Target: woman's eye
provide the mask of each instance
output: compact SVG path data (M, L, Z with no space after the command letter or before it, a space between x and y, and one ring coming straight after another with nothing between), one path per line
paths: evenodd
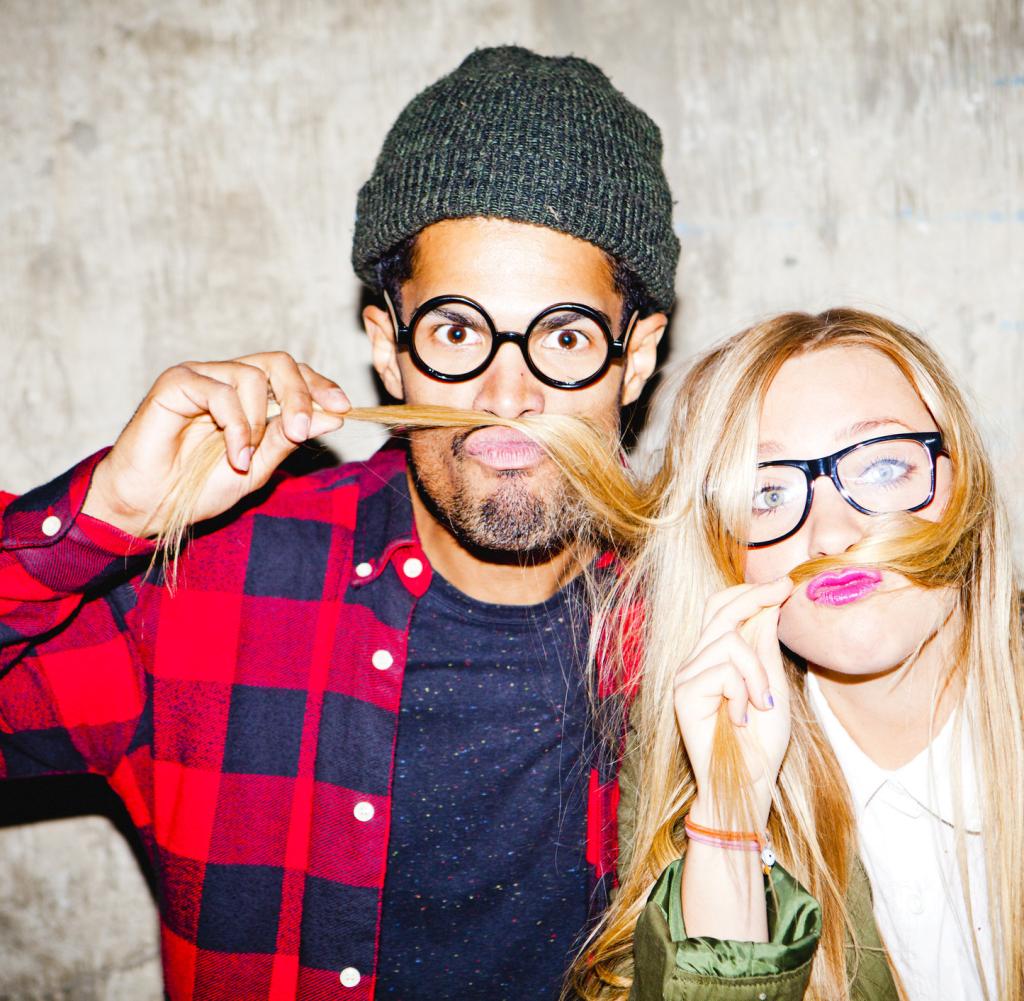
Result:
M583 350L590 346L590 340L586 334L574 329L560 329L547 334L541 343L543 348L569 352Z
M758 514L770 513L785 506L791 499L791 491L783 486L767 484L758 488L754 494L752 507L754 512Z
M905 478L913 472L915 466L904 460L895 458L875 459L858 474L857 482L864 485L883 486L896 483Z

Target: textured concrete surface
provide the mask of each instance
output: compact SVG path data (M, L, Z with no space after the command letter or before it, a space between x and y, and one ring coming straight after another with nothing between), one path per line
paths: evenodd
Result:
M662 125L684 253L672 354L679 355L775 310L849 303L877 308L930 335L975 396L995 453L1008 463L1024 456L1024 9L1018 0L748 0L439 0L305 1L2 0L0 13L0 420L6 430L0 484L19 491L43 480L113 438L157 373L178 359L227 357L264 348L287 348L341 381L361 403L373 398L366 346L357 332L358 289L347 264L355 196L391 120L408 98L476 45L518 41L550 53L572 51L592 58ZM132 856L107 822L92 818L17 826L0 833L0 998L158 998L151 903ZM348 457L367 453L378 438L371 432L351 429L331 442ZM1010 469L1006 484L1024 496L1024 475Z

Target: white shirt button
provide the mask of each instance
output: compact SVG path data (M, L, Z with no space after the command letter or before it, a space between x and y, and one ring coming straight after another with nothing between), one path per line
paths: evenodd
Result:
M341 971L339 978L341 985L347 988L353 988L359 984L361 977L360 973L355 967L347 967Z
M406 560L403 565L403 572L406 577L413 578L419 577L422 573L424 568L421 560L417 558L413 557Z
M388 669L393 665L394 661L392 654L388 651L384 649L378 649L372 654L371 661L373 666L377 669L382 671Z
M363 579L371 574L373 569L371 564L367 562L362 562L355 567L355 574Z
M360 801L354 805L353 813L356 819L362 822L368 822L374 817L375 809L373 805L367 801Z
M60 530L62 526L60 518L54 515L50 515L44 519L41 525L41 529L44 535L51 537L55 536Z

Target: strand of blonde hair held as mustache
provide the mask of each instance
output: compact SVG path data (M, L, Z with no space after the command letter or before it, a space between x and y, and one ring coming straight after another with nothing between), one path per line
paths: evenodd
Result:
M587 510L586 527L590 536L627 550L650 528L649 496L627 470L623 453L607 429L581 417L552 414L507 419L489 413L438 406L398 404L390 406L358 407L336 414L346 420L380 424L398 435L426 429L459 429L469 431L487 426L499 426L519 431L541 446L564 476L574 496L583 501ZM204 487L217 467L227 462L224 434L213 433L195 449L186 463L160 510L163 526L156 535L153 560L162 559L168 588L176 587L178 564ZM271 403L268 408L268 420L279 417L279 404Z

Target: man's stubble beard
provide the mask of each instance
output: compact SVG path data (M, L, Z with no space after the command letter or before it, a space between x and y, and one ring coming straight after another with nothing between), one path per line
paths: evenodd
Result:
M548 477L531 489L532 476L528 470L506 470L497 472L497 485L481 496L474 493L464 472L469 461L464 454L464 442L470 432L462 432L443 445L414 440L410 448L410 467L419 494L436 518L448 527L459 541L468 548L501 554L517 554L526 559L544 559L562 551L580 523L580 502L561 475Z

